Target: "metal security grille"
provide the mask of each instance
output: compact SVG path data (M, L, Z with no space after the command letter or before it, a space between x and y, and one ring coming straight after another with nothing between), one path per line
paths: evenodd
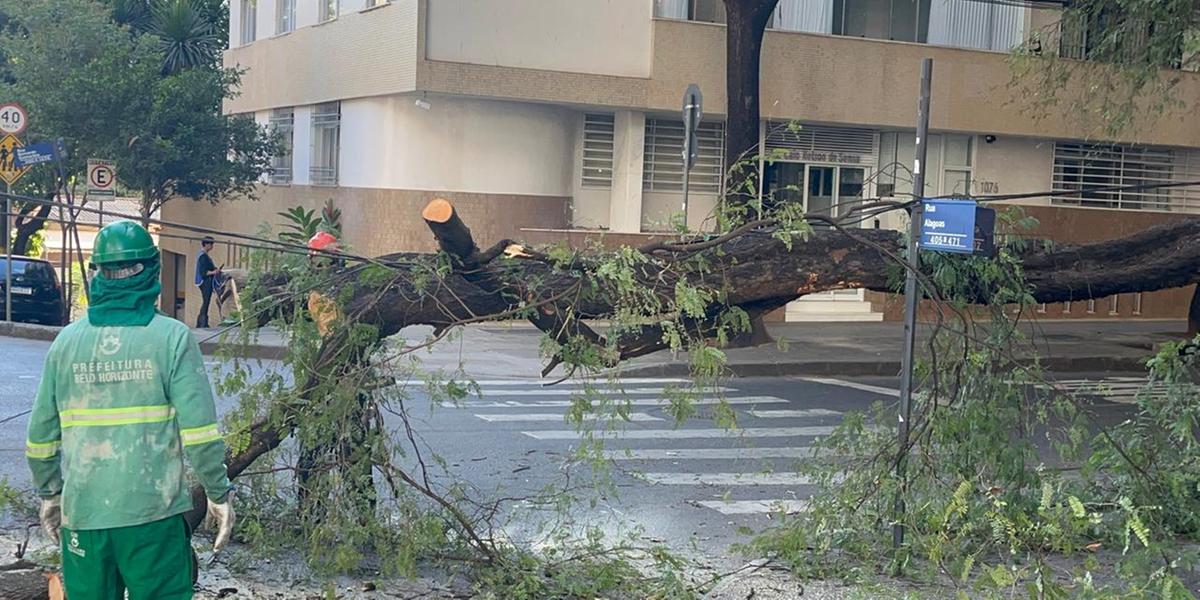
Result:
M282 185L291 184L293 177L292 169L294 122L294 110L289 109L277 109L272 111L269 118L269 127L279 137L281 144L279 151L272 159L270 180L272 184Z
M340 135L340 103L334 102L315 106L312 115L312 148L310 174L311 183L315 185L338 185L338 166Z
M767 123L766 138L766 149L768 154L777 149L791 151L825 154L831 159L823 162L840 162L837 155L852 155L860 157L863 164L873 165L878 153L876 131L868 129L823 126L819 125L791 125L787 122L772 121Z
M684 127L682 121L675 119L660 119L648 118L646 122L644 162L644 191L655 192L682 192L683 174L683 149ZM697 159L690 175L690 192L706 194L721 194L722 188L724 133L724 124L717 122L700 123L697 133Z
M1097 188L1120 186L1146 186L1176 182L1200 180L1200 165L1194 152L1178 151L1160 148L1111 146L1060 142L1055 145L1052 185L1055 192L1078 191L1078 195L1068 198L1054 198L1053 204L1101 208L1179 212L1200 212L1200 190L1193 186L1178 188L1158 188L1115 191L1097 191Z
M589 113L584 115L583 150L581 183L584 188L610 189L612 184L614 152L614 116L610 114L597 114Z

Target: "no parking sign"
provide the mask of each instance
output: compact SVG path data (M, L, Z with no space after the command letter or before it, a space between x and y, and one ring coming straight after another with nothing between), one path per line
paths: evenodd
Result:
M115 172L115 164L111 161L90 158L87 162L87 179L88 183L87 194L93 196L115 196L116 177Z

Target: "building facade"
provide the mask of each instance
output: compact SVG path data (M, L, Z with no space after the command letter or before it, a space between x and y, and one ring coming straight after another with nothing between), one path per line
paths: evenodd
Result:
M696 167L690 172L687 223L705 228L722 190L725 95L725 34L723 0L231 0L229 65L245 70L241 94L227 103L227 112L248 115L279 132L288 144L261 187L259 202L231 202L216 208L183 200L166 204L164 219L250 233L291 205L317 207L331 197L343 211L346 241L363 255L435 248L419 216L422 205L436 195L452 199L482 245L504 237L542 241L563 238L573 229L633 236L671 230L683 206L681 95L690 82L698 84L706 99ZM1097 136L1102 127L1064 105L1035 112L1011 83L1010 50L1032 38L1073 57L1086 37L1061 25L1061 11L1016 3L967 0L781 0L763 44L761 147L747 159L761 172L762 192L777 201L803 202L809 210L838 209L861 199L910 194L916 97L921 58L934 58L934 80L926 195L1020 193L1200 179L1200 120L1169 114L1138 125L1136 139L1114 142ZM1038 197L1020 200L1041 219L1040 233L1066 241L1096 241L1200 210L1200 188L1092 194L1065 203ZM1048 317L1110 316L1177 317L1185 314L1189 291L1176 290L1102 301L1090 311L1076 307L1044 307ZM891 312L884 297L852 291L805 299L785 311L788 319L884 319ZM1200 97L1200 75L1187 72L1178 86L1180 96ZM195 248L167 239L164 248L191 261ZM898 227L899 219L886 218L863 226Z

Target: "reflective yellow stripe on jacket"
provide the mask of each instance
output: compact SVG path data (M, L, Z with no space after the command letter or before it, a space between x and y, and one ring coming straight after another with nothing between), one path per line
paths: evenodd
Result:
M223 439L216 424L188 429L181 429L180 433L183 445L188 446L203 444Z
M74 409L62 411L59 415L62 428L89 426L112 426L161 422L168 421L174 418L175 412L174 408L166 405L157 405L102 409Z
M27 440L26 456L30 458L39 459L46 459L51 458L58 454L61 446L61 441L55 441L44 443L38 443Z

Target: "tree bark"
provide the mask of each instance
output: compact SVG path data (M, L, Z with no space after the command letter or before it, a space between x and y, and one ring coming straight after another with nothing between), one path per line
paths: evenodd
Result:
M23 560L19 560L11 564L0 565L0 600L63 600L62 586L56 575L47 572L36 565Z
M45 226L45 222L52 210L52 206L48 204L31 204L21 210L16 222L16 232L14 240L12 254L27 255L32 237Z
M757 163L751 169L731 170L738 161L756 156L760 137L760 87L761 51L765 30L779 0L725 0L727 20L726 40L727 44L726 67L727 117L725 147L725 170L728 175L726 202L747 203L756 195L745 188L757 181L753 174L757 171Z
M1200 284L1195 289L1189 306L1188 317L1188 336L1200 335Z

